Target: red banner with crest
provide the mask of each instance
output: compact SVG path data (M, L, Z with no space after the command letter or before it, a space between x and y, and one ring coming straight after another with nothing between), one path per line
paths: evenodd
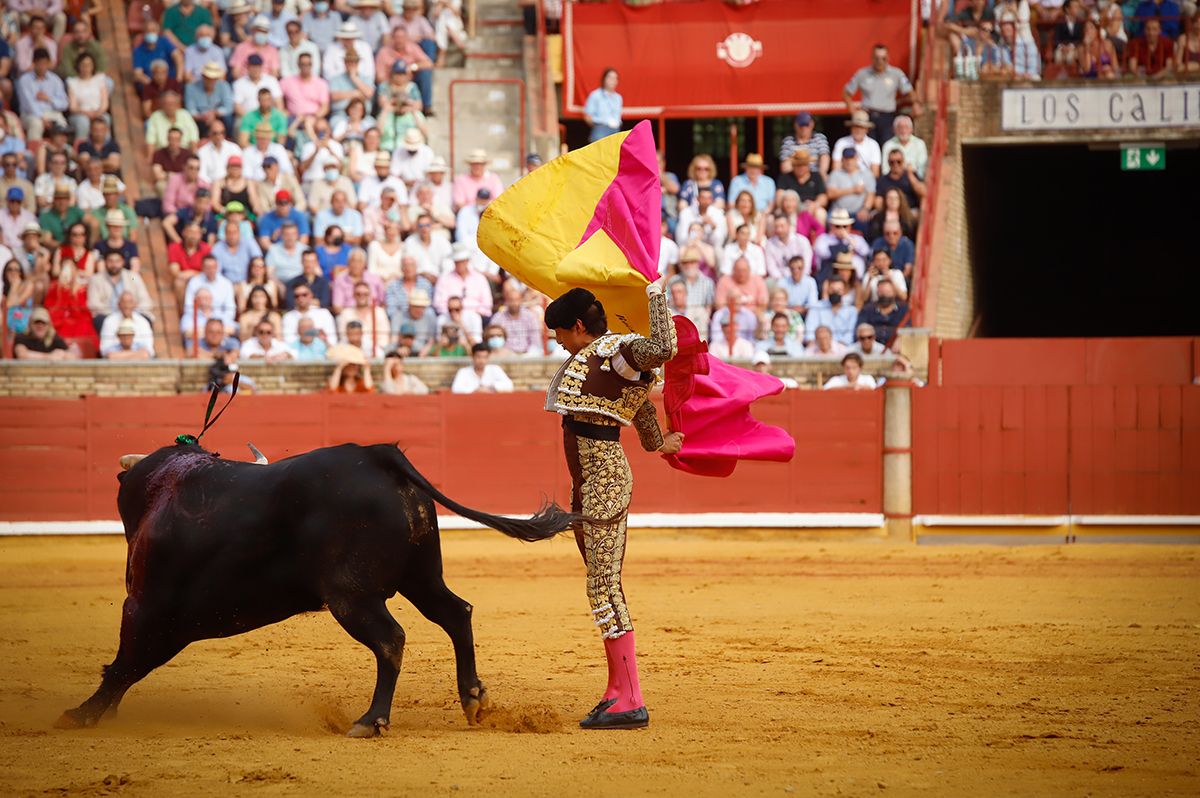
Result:
M717 0L671 1L633 8L618 0L607 2L564 3L564 106L569 115L581 115L588 94L597 87L605 68L618 69L626 118L653 116L713 116L746 113L785 113L796 110L833 111L843 109L842 88L856 70L869 64L873 44L882 43L889 47L891 63L912 75L917 21L914 0L767 0L740 6Z

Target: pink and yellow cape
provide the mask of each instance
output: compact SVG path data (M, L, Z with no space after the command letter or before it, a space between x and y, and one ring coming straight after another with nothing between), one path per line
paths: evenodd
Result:
M550 161L503 192L485 211L478 230L478 244L488 257L518 279L554 299L576 286L591 290L604 305L612 331L649 334L645 286L658 278L662 191L650 122L643 121L630 131L619 133ZM779 379L734 367L710 357L694 326L684 317L675 317L681 354L665 366L665 402L672 429L685 433L685 443L679 455L665 456L672 466L691 473L719 476L730 474L739 459L788 461L794 452L794 441L785 430L760 423L750 415L749 406L756 399L784 390Z

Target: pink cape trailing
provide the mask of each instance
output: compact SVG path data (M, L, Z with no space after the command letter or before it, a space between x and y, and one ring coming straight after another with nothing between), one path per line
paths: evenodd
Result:
M684 444L679 454L663 456L675 468L692 474L721 477L731 475L740 459L789 462L794 455L795 441L784 429L758 421L750 414L750 405L759 398L780 393L785 387L778 378L727 364L709 354L694 325L685 317L675 316L679 354L665 365L664 403L671 429L685 434Z

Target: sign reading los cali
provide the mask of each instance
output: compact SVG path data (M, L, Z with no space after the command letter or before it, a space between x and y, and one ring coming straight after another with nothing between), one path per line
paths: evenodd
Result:
M1124 85L1060 88L1005 88L1002 97L1002 129L1012 131L1200 127L1200 83L1130 86Z

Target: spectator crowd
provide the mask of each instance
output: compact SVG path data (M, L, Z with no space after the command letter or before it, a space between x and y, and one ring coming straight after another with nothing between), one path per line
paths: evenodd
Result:
M1200 73L1200 13L1195 2L1169 0L950 0L946 5L946 16L942 27L952 47L954 76L963 79L1001 79L1038 80L1058 77L1112 79L1123 77L1158 78L1174 74L1185 75Z
M472 358L454 380L455 392L511 390L512 384L490 357L553 355L556 346L541 322L547 298L509 277L479 250L474 237L484 208L505 189L483 150L470 151L452 180L450 164L428 142L427 119L434 114L432 78L448 51L466 42L458 0L261 0L255 3L141 0L128 6L134 80L145 127L145 158L152 166L156 195L140 198L122 178L122 156L109 119L112 64L86 14L11 0L22 8L0 50L11 45L0 130L0 188L7 205L0 219L7 329L16 336L16 357L54 359L95 355L124 361L155 357L155 331L177 328L188 354L213 361L214 379L228 382L239 361L338 360L331 390L375 390L367 362L385 356L384 390L414 393L426 388L403 368L404 356ZM694 320L715 356L763 363L765 358L881 354L906 320L928 154L904 108L918 109L907 77L880 46L846 85L845 136L826 138L810 113L798 113L779 151L780 169L770 176L761 153L749 153L726 187L710 155L695 155L682 177L662 168L664 196L660 265L673 311ZM167 241L167 267L179 317L159 319L144 280L139 216L160 216ZM619 74L608 71L594 125L620 128Z

